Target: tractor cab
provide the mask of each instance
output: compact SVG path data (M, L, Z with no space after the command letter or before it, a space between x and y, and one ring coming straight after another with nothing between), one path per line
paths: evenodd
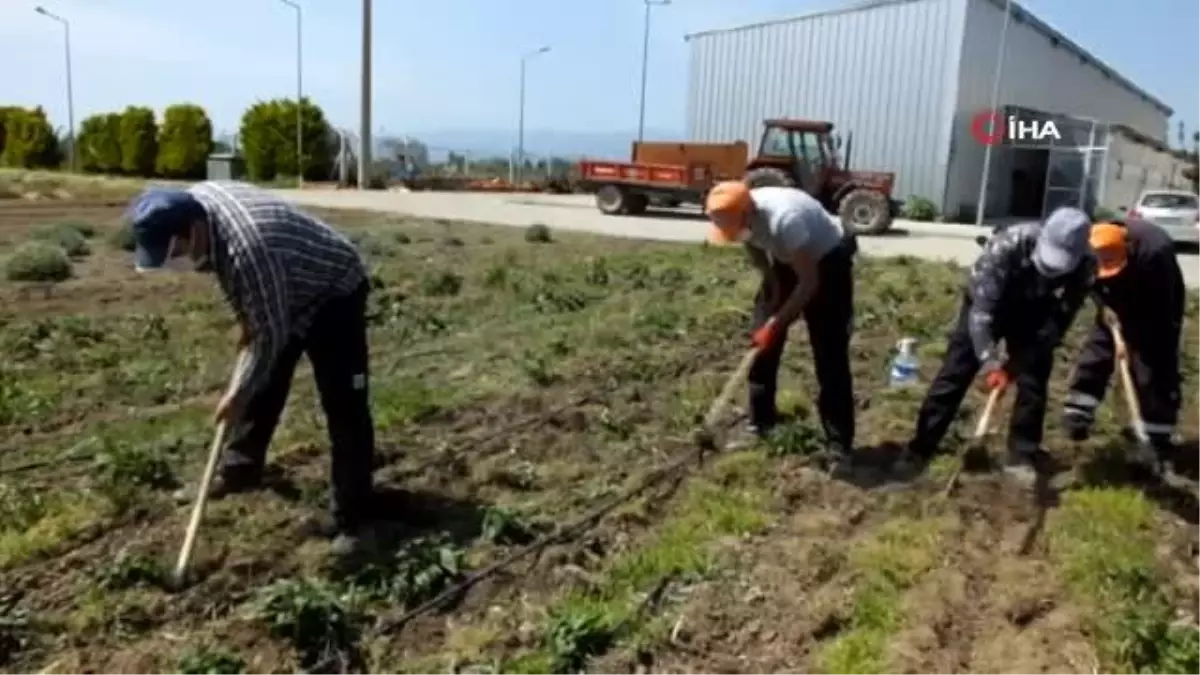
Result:
M862 233L878 233L888 229L897 210L891 196L895 175L891 173L849 171L849 158L852 136L846 139L844 158L840 153L843 144L840 135L834 134L832 122L792 119L769 119L764 121L764 130L756 157L748 164L745 179L752 187L772 185L798 187L819 200L827 210L838 215Z

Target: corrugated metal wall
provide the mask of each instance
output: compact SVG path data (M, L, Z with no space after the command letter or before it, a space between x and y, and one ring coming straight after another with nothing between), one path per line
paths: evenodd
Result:
M1000 104L1127 125L1157 140L1165 140L1169 116L1147 98L1101 70L1035 26L1025 10L1017 8L1008 34ZM1003 8L991 0L969 0L967 9L958 85L957 104L947 195L947 211L960 217L973 218L982 171L983 147L971 138L969 131L971 116L990 106L994 70L1004 18ZM994 153L985 213L989 216L1007 213L1012 181L1000 153Z
M941 204L944 194L964 12L964 0L893 0L872 7L817 14L791 20L692 35L687 127L690 140L720 142L743 139L756 149L764 117L788 117L830 120L843 132L853 131L852 168L886 170L898 173L897 196L920 195Z

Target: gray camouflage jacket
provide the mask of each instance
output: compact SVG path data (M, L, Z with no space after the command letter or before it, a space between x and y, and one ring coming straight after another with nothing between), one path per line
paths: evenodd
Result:
M1003 312L1005 319L1035 322L1039 329L1051 331L1039 336L1056 344L1065 333L1093 286L1096 268L1095 257L1087 256L1075 271L1055 279L1048 279L1038 273L1031 258L1041 226L1038 221L1013 225L993 235L971 269L967 290L971 305L968 316L968 329L976 356L984 363L998 358L997 346L1000 330L996 321ZM1050 317L1030 316L1021 312L1036 311L1040 308L1050 307Z

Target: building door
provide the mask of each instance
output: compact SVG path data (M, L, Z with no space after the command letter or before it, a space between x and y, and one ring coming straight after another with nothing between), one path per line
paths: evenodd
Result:
M1063 138L1048 150L1045 190L1042 212L1043 218L1059 206L1073 206L1090 213L1098 204L1101 197L1107 151L1107 127L1087 120L1075 120L1073 124L1064 124L1062 131Z

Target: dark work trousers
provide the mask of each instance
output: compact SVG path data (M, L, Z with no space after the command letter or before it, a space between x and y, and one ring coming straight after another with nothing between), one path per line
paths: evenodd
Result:
M850 237L821 259L818 265L818 287L803 313L812 347L819 390L818 409L828 444L851 451L855 432L855 408L849 359L849 346L853 317L853 270L854 238ZM748 374L750 422L762 433L773 427L777 420L776 395L778 374L786 336L781 334L774 346L760 353ZM780 295L776 302L782 302L796 289L798 281L791 267L775 262L773 272L778 282ZM771 306L765 282L755 297L754 328L760 328L779 307Z
M330 299L318 310L306 335L293 338L276 360L270 381L247 404L242 418L234 428L224 454L222 473L230 481L256 481L261 479L268 446L287 399L295 369L301 355L306 354L311 362L331 442L331 453L334 518L344 528L357 526L366 518L371 494L374 453L374 433L369 401L368 373L369 367L365 312L368 288L365 283L350 294Z
M1121 321L1129 355L1130 370L1148 433L1156 446L1167 447L1177 419L1181 396L1179 367L1180 335L1179 325L1169 318L1156 321ZM1102 400L1114 370L1114 343L1111 330L1098 315L1080 355L1063 411L1070 425L1073 416L1081 426L1089 427L1094 420L1095 411Z
M1010 421L1008 444L1010 453L1027 456L1041 447L1046 406L1048 382L1053 364L1054 345L1044 344L1036 337L1048 314L1040 308L1027 308L996 317L999 337L1004 339L1014 370L1013 376L1017 394ZM929 456L935 453L956 415L967 392L981 369L982 365L974 350L968 330L968 314L971 307L970 298L964 298L956 324L949 337L944 360L928 391L919 411L915 434L911 447L915 452Z

